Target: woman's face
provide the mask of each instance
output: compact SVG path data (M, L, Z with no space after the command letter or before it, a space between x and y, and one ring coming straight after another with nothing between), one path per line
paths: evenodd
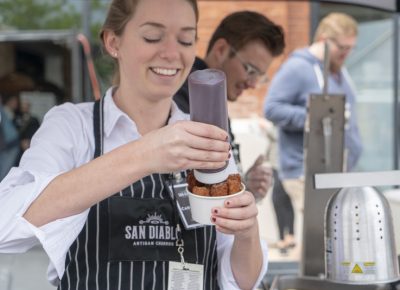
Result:
M195 55L196 27L196 18L192 6L185 0L141 0L138 4L134 15L127 24L122 35L116 38L116 42L121 79L121 87L127 87L132 86L142 96L155 100L171 96L178 90L185 80L193 64Z

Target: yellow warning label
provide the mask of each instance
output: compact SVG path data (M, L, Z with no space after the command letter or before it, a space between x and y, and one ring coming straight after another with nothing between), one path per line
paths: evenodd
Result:
M363 262L364 266L368 267L369 266L375 266L375 262L364 262L364 264Z
M363 272L361 268L358 264L355 264L354 269L353 267L352 273L357 274L363 274Z

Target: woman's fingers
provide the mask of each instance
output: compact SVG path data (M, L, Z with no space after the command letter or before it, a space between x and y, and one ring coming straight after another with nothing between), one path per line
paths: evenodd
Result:
M170 154L177 160L181 160L183 163L184 169L194 168L201 169L214 169L223 167L229 158L230 144L226 141L227 135L225 131L217 127L205 124L193 122L182 122L177 124L172 129L171 135L172 135L170 146Z
M228 133L224 130L216 126L198 122L190 121L182 121L178 123L176 123L183 126L187 132L193 135L206 138L224 141L229 141Z
M195 168L198 169L215 169L223 167L229 158L229 152L230 146L227 141L228 137L227 132L217 127L211 125L188 121L181 121L152 132L144 136L145 142L145 147L143 151L154 160L151 171L158 172L164 172L182 170Z
M228 152L230 149L230 144L226 141L221 141L219 140L202 137L194 136L190 136L192 137L185 140L187 143L185 144L191 148L210 151L224 152Z
M187 141L182 141L185 143L180 145L176 145L169 147L165 148L166 154L170 157L166 157L179 166L183 166L183 169L190 169L194 168L199 169L213 169L220 168L225 166L225 162L229 159L229 144L222 144L222 146L215 145L210 145L209 148L217 147L220 148L222 147L222 150L202 149L194 148L186 144ZM226 143L225 141L220 143Z
M227 199L224 204L224 207L229 209L232 208L237 208L246 207L252 205L255 207L255 201L253 195L248 191L244 191L244 193Z
M186 133L186 136L183 136L183 140L189 148L193 148L210 151L215 151L228 152L230 148L230 145L228 141L228 137L227 132L215 126L196 122L183 122L176 126L182 126Z
M240 221L221 218L220 217L213 220L217 230L223 233L228 234L234 235L247 231L254 226L256 220L252 219L242 220Z
M247 191L240 195L230 198L225 201L225 207L217 207L212 210L212 215L211 220L216 226L217 230L227 234L239 234L248 230L254 226L255 221L258 214L258 210L255 204L254 197L250 192Z
M213 216L227 219L236 220L244 220L253 218L257 216L258 212L257 207L244 207L240 208L229 208L231 209L225 208L218 208L218 210L217 211L213 211Z
M186 149L181 152L180 151L180 156L192 161L209 162L224 162L228 160L230 156L229 154L230 154L228 150L220 151L215 151L198 149L188 147L190 148L184 148Z

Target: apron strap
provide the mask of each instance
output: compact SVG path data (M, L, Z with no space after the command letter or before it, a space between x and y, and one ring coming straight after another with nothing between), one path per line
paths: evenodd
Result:
M104 97L99 100L95 101L93 109L93 126L95 142L95 147L94 158L96 158L102 155L103 153L103 136L104 128L103 115Z

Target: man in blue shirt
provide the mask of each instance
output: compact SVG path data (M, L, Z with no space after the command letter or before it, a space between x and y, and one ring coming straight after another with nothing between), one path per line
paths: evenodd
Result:
M304 175L303 144L304 126L306 118L306 106L309 95L313 93L322 93L323 84L323 63L325 43L329 46L330 54L328 83L329 93L344 94L346 98L346 105L351 113L345 133L345 146L347 153L347 170L352 170L356 164L362 152L362 146L359 131L356 123L355 94L350 77L343 65L349 54L355 45L358 31L356 20L347 15L342 13L331 13L320 22L314 37L314 41L309 47L296 50L292 53L273 78L266 97L264 110L266 118L271 121L279 128L280 176L282 178L285 189L291 197L299 223L302 218L302 213L304 206Z

